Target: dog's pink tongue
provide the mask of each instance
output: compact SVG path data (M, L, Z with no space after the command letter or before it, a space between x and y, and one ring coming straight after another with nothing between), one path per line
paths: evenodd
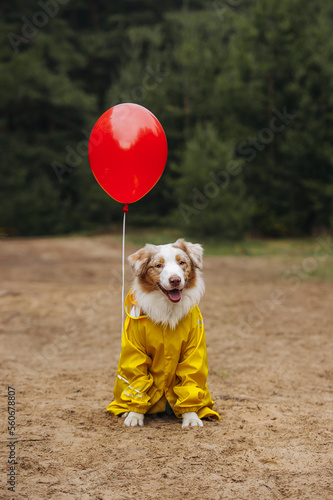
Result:
M173 302L179 302L181 300L182 290L174 289L175 290L168 291L168 298Z

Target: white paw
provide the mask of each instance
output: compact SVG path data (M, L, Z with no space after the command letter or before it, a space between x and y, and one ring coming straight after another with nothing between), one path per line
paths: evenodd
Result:
M143 427L144 425L144 414L140 414L135 412L129 412L125 419L124 424L124 425L132 427L138 426Z
M202 427L203 425L203 423L198 416L196 412L186 412L188 413L184 413L182 418L183 420L182 424L182 428L185 428L189 426L195 427L193 426L198 426Z

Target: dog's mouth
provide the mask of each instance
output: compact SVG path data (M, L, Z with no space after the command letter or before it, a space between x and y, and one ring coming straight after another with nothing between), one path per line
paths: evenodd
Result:
M181 299L182 293L182 289L177 289L177 288L169 290L167 290L164 288L159 284L158 285L161 290L168 298L171 302L176 303L180 301Z

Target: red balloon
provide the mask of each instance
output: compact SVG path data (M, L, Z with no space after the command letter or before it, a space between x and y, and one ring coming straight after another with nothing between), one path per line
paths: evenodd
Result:
M162 174L165 167L167 156L167 141L163 128L155 116L147 109L139 105L131 103L123 103L115 106L106 111L97 121L90 135L88 153L91 169L97 181L108 194L117 201L125 204L134 202L142 198L158 181Z

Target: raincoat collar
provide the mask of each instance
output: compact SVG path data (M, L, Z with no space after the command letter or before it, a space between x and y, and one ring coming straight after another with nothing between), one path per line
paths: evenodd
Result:
M129 291L125 300L124 308L127 315L129 317L133 319L138 319L147 318L147 315L143 313L141 307L137 304L135 296L132 287Z

